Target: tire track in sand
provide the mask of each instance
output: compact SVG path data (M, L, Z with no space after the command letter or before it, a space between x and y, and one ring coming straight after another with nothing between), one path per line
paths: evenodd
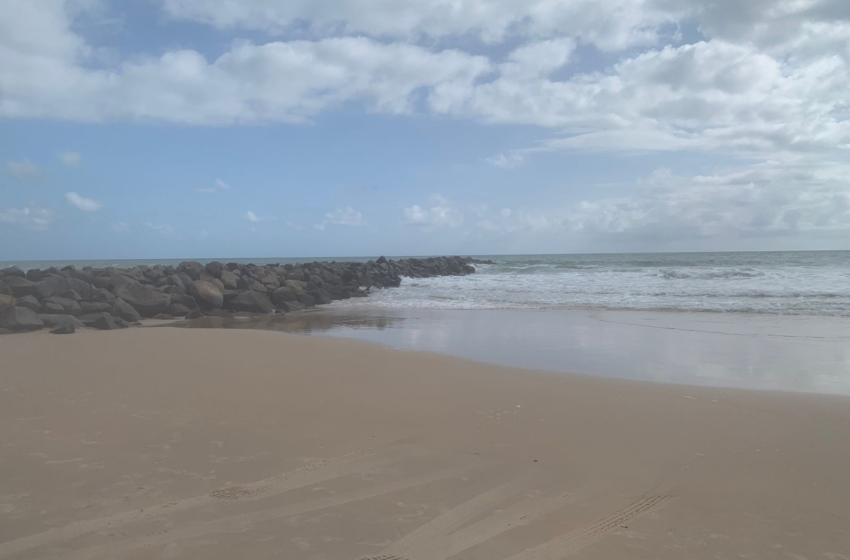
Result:
M320 461L241 487L231 487L214 490L211 494L147 507L142 510L132 510L94 519L74 522L63 527L53 528L43 532L0 543L0 558L4 558L30 549L52 543L69 540L91 533L107 529L114 530L125 525L214 504L223 499L258 499L293 490L342 476L388 462L390 458L380 456L381 452L389 451L410 442L411 437L363 449L336 457Z
M527 474L516 478L511 481L484 492L440 515L408 534L386 548L382 553L381 557L406 557L430 540L447 535L476 516L485 512L507 498L521 491L531 478Z
M661 508L674 498L670 495L653 495L634 502L628 506L585 527L569 532L562 536L512 556L506 560L559 560L573 555L617 529L626 523L655 511Z
M172 529L164 529L148 535L125 538L118 541L84 548L62 555L63 560L93 560L101 558L124 558L131 552L200 537L213 533L238 533L248 530L257 524L312 512L384 495L465 474L481 465L481 461L469 460L466 464L437 471L417 477L411 477L362 489L275 508L232 515L205 522Z

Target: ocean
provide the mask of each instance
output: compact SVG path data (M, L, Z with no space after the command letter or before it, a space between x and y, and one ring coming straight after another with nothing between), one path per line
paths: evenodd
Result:
M477 274L467 277L446 277L404 280L400 288L374 291L370 298L337 302L338 306L361 306L406 309L551 309L677 311L850 317L850 251L808 251L801 252L652 253L634 254L500 255L481 255L477 258L493 260L494 265L477 265ZM14 264L24 269L66 265L103 267L166 264L175 265L185 259L164 260L0 262L0 269ZM363 261L376 257L345 258L306 257L301 258L227 259L195 259L204 262L215 260L261 264L306 262L316 260Z

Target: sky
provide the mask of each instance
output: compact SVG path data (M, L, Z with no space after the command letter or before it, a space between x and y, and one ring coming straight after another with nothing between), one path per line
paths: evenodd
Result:
M685 251L850 249L850 3L845 0L25 0L0 0L0 260L183 258Z

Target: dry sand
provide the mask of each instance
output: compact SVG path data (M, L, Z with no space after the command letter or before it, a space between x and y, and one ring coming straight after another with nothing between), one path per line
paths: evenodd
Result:
M57 336L42 334L0 336L0 559L34 558L371 559L434 560L448 558L488 560L800 558L838 560L850 558L850 402L848 398L661 385L511 369L429 354L395 351L357 342L294 336L270 332L157 328Z

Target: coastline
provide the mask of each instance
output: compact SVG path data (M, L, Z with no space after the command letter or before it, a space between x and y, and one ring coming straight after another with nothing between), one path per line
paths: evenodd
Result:
M360 340L395 349L427 351L499 365L563 373L575 373L632 380L747 389L850 395L850 376L845 365L850 358L850 322L847 318L823 317L750 315L729 313L587 310L558 310L486 309L482 310L400 309L348 305L344 302L287 316L238 314L233 318L207 317L173 326L191 328L255 329Z
M45 333L0 337L4 366L0 378L0 440L3 446L0 486L0 558L156 558L180 555L204 557L364 558L391 555L406 558L472 558L556 560L570 554L599 558L680 558L685 549L693 559L733 555L839 557L850 545L844 521L850 517L850 439L850 401L844 397L653 384L578 375L553 375L420 352L402 352L349 340L285 336L273 332L146 328L55 337Z

